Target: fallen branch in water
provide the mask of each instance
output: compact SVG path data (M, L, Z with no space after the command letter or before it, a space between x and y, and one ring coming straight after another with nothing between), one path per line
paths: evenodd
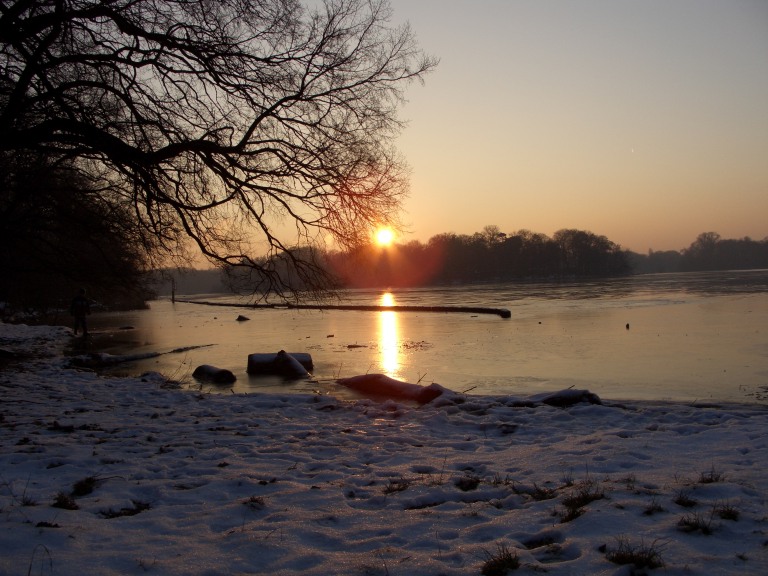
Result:
M190 350L212 346L214 344L208 344L204 345L199 345L182 347L163 352L149 352L121 355L114 355L106 353L90 353L72 357L69 362L74 366L89 368L93 368L104 367L120 363L135 361L152 358L167 354L171 354L182 353Z
M270 309L326 310L368 311L383 312L422 312L447 313L494 314L506 319L511 317L511 313L508 309L498 308L478 307L399 305L388 306L376 305L340 305L282 304L247 304L175 299L176 302L214 306L235 307L255 309L263 308Z

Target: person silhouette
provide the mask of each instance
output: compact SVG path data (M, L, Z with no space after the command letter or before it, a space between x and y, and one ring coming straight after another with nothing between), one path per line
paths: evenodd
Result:
M78 329L82 327L83 337L87 337L88 333L86 316L90 314L90 303L86 296L86 290L82 287L73 299L71 303L70 312L74 319L74 335L78 335Z

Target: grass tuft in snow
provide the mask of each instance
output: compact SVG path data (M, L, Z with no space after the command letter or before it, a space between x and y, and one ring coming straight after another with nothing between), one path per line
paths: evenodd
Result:
M590 478L587 478L576 486L572 492L562 500L562 504L568 508L580 508L594 501L605 498L605 494L604 490L598 481Z
M481 570L482 576L504 576L509 572L520 567L520 562L516 552L513 552L505 543L498 543L496 553L485 551L487 558L483 564Z
M390 479L386 486L384 487L383 491L385 495L391 494L404 491L409 488L411 484L410 480L403 478L398 479Z
M566 487L571 487L575 484L573 469L569 468L568 470L564 470L561 475L561 480L562 484Z
M699 479L699 483L703 484L707 484L720 482L724 481L725 478L723 474L715 469L713 464L709 471L701 472Z
M535 501L541 501L553 499L557 495L555 489L540 486L534 482L533 484L533 488L521 488L513 484L512 489L515 494L521 494L529 497Z
M594 501L602 499L606 496L603 488L597 480L588 477L573 488L569 494L562 499L561 503L565 509L560 515L560 519L562 523L570 522L584 513L584 506Z
M665 510L658 502L654 496L651 501L648 505L643 512L643 515L650 516L654 514L664 512Z
M625 484L628 491L634 491L636 487L637 479L635 475L631 473L618 480L618 482Z
M657 540L648 545L641 541L639 544L632 544L627 537L617 537L617 544L615 548L606 550L606 557L611 563L622 565L628 565L630 564L639 569L653 569L663 567L664 563L660 553L662 546L659 545Z
M490 482L492 486L509 486L514 485L509 475L503 477L497 472L496 472Z
M69 510L78 510L79 506L71 496L63 492L59 492L56 496L52 505L54 507Z
M262 510L265 506L265 501L263 497L253 495L246 500L242 503L253 510Z
M459 478L454 482L455 486L461 490L465 492L475 490L479 485L481 480L479 476L475 475L466 475Z
M103 518L110 519L128 516L133 516L150 509L151 505L146 502L136 500L132 500L133 507L125 507L118 510L110 509L100 511L99 513Z
M684 516L678 521L678 529L687 533L700 532L705 535L711 535L714 531L713 521L714 515L714 508L707 518L706 515L698 513L691 513Z
M728 503L716 504L714 508L714 512L720 519L727 520L738 521L740 514L739 510L734 506Z
M89 476L85 478L76 482L73 486L72 493L71 493L73 497L78 497L87 495L92 493L98 481L97 477Z
M21 495L17 495L14 489L13 483L5 481L0 483L0 487L5 488L13 500L17 501L23 506L28 507L35 506L38 504L36 500L26 493L29 485L29 477Z
M699 502L690 496L690 491L686 489L680 489L677 493L673 499L673 502L681 506L686 508L690 508L694 506Z
M559 514L560 522L563 523L567 523L572 521L581 516L585 512L584 508L581 507L577 508L567 508Z

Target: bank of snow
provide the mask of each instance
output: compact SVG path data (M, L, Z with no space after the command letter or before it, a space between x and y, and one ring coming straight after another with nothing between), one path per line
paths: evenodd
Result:
M108 379L68 368L60 350L68 337L65 329L0 325L0 347L21 356L0 370L0 574L170 574L225 575L240 574L459 575L489 573L505 551L518 558L520 574L630 574L633 568L610 561L623 546L631 560L654 558L663 562L662 574L761 574L767 562L768 413L762 405L710 407L647 403L548 405L535 398L446 395L419 407L388 401L339 401L323 395L217 395L169 389L162 378Z

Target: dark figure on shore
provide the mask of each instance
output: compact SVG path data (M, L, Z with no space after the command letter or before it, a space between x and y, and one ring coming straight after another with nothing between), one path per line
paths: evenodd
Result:
M71 303L70 312L74 319L74 335L78 335L78 329L82 327L83 336L87 338L88 332L87 327L86 316L90 314L90 304L87 298L85 289L81 288L78 293L73 299Z

